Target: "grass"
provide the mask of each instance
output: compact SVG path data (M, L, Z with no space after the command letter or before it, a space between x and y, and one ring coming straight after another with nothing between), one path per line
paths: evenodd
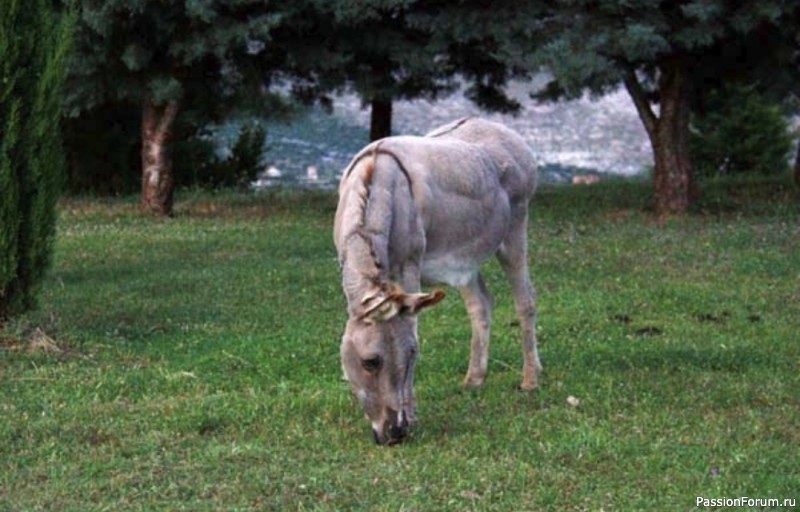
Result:
M715 183L693 215L659 221L648 214L649 186L637 183L543 189L534 204L531 228L531 268L540 296L539 336L545 372L539 393L516 393L521 357L510 294L497 263L486 266L486 280L496 299L489 380L476 392L459 387L467 365L469 325L456 293L421 319L422 357L416 374L421 423L407 444L389 449L373 446L366 421L341 378L337 349L346 314L330 232L336 197L323 193L183 195L174 220L141 217L133 200L69 200L63 203L54 265L41 294L41 309L0 330L0 511L73 510L693 510L697 497L800 498L800 373L800 192L773 180L757 184ZM581 400L578 408L566 404L569 395Z

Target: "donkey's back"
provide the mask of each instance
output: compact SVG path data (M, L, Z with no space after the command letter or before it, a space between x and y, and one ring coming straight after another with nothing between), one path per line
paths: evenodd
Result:
M498 123L476 118L466 118L443 126L428 133L426 137L435 139L444 140L450 139L462 141L482 149L494 164L497 175L501 185L512 199L520 198L520 202L527 203L534 194L537 183L537 173L535 160L527 144L518 133Z
M482 262L496 253L508 237L526 236L520 231L528 216L528 206L537 184L537 172L533 155L524 140L515 132L500 124L481 119L466 118L441 127L422 137L391 137L378 143L380 148L397 156L399 165L404 167L413 188L413 198L423 223L425 242L422 270L424 280L462 288L473 278Z

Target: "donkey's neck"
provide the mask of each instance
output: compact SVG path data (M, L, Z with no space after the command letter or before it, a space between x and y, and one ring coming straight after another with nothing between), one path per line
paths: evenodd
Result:
M391 222L387 224L386 219L391 219L392 197L380 192L380 186L373 183L373 174L375 170L375 156L368 156L348 171L348 201L342 216L340 230L339 254L342 266L343 287L351 310L357 307L363 297L380 284L388 280L388 238L391 234Z
M421 231L413 228L417 226L417 213L413 198L410 179L397 158L391 153L376 149L371 156L366 157L350 172L348 190L350 196L340 229L342 237L339 250L342 263L344 289L351 307L357 307L362 298L378 287L393 280L403 280L406 264L417 262L424 244ZM418 246L417 254L411 254L409 248ZM388 155L392 158L377 158L381 155Z

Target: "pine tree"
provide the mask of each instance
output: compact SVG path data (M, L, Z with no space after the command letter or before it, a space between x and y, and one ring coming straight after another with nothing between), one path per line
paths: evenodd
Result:
M275 50L271 44L270 32L286 19L281 6L256 0L229 2L221 0L182 2L110 0L79 0L81 5L75 54L70 67L67 108L69 117L75 118L91 110L116 105L135 105L140 111L142 210L160 215L172 214L175 183L173 168L173 146L179 121L183 120L185 125L199 127L229 112L245 98L258 98L263 105L268 103L260 89L270 72L247 60L257 54L271 55L264 62L273 62Z
M18 0L0 0L0 25L3 35L0 39L0 202L0 321L34 306L37 289L50 262L55 232L57 200L63 184L65 164L60 139L62 89L66 68L66 60L71 44L74 17L71 12L63 13L52 0L35 0L29 3Z
M797 149L794 161L793 168L793 174L795 185L800 188L800 142L797 143Z
M424 2L409 2L405 0L376 1L326 0L308 0L303 23L287 27L279 36L280 44L285 47L288 58L285 68L296 78L305 78L313 99L334 90L351 90L360 97L363 105L371 109L370 139L375 140L392 134L392 104L397 99L435 98L454 89L454 69L439 58L443 55L442 47L437 44L429 27L412 23L411 18Z
M784 26L795 26L800 6L797 2L766 0L759 2L729 2L722 0L663 2L616 0L550 0L550 14L540 26L536 39L534 61L549 68L555 78L543 97L577 96L587 90L600 94L623 83L632 99L650 139L655 161L654 176L655 208L658 214L687 212L694 196L693 163L689 146L689 125L692 109L707 91L709 83L714 87L730 78L755 77L754 69L772 64L774 56L786 51L786 40L770 36L781 33Z
M533 71L526 56L532 50L531 34L537 32L539 23L545 13L546 0L497 0L490 2L482 0L462 0L458 2L441 0L435 1L415 2L409 14L409 24L419 30L423 29L431 34L430 44L437 52L433 67L444 67L465 84L465 97L486 111L509 113L517 113L522 105L516 100L508 97L505 92L506 83L512 79L522 80L529 79Z
M392 134L393 101L404 99L435 99L452 92L463 82L469 99L487 110L510 112L518 109L520 105L504 95L503 88L509 78L526 74L520 55L519 35L527 31L540 13L540 1L529 2L464 0L460 2L434 1L382 0L355 1L351 0L307 0L301 22L286 26L275 38L286 50L287 60L284 68L294 77L296 86L304 87L311 100L333 91L349 90L356 93L371 111L370 139L375 140Z
M737 174L784 175L788 169L788 163L793 143L789 122L777 102L750 87L728 85L709 95L706 110L693 116L691 138L692 154L696 161L697 174L700 178Z

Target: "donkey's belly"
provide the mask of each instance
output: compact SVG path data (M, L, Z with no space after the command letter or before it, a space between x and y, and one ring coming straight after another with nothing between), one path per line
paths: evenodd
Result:
M455 287L463 287L471 281L484 261L497 252L501 238L488 244L486 240L481 243L474 243L426 253L422 261L422 280L427 283L438 283L445 284Z
M446 284L455 287L461 287L466 285L472 278L480 263L468 262L445 256L429 260L427 259L423 260L422 272L422 279L425 283L436 284Z
M507 235L510 213L508 198L500 192L488 195L480 201L444 201L435 208L429 209L428 214L433 213L426 223L425 244L425 252L422 259L422 278L425 282L446 284L455 287L462 287L472 280L482 263L497 252L500 245Z

